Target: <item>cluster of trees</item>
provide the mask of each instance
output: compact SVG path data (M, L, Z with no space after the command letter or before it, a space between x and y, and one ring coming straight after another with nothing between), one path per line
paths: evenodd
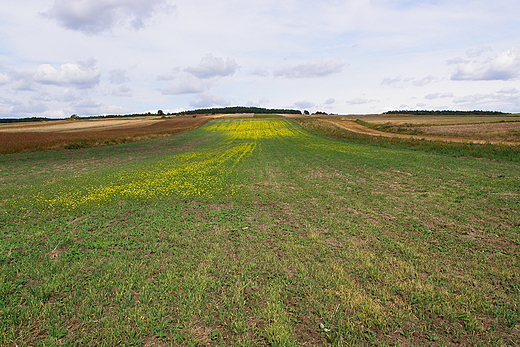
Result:
M468 111L464 111L442 110L395 110L391 111L387 111L382 114L398 114L421 115L498 115L511 114L498 111L484 111L480 110Z

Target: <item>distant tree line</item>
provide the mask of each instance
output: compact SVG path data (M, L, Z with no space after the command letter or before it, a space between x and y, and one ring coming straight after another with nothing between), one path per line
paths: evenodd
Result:
M75 114L68 118L71 119L90 119L113 118L123 118L136 117L149 116L153 114L162 116L171 115L177 115L175 116L184 115L219 114L234 114L245 113L268 114L302 114L301 110L285 109L269 109L257 107L251 107L236 106L232 107L216 108L190 110L177 113L166 113L162 110L158 110L157 113L145 112L147 113L123 114L113 114L90 116L79 116ZM59 120L60 119L55 119L40 117L31 117L33 118L10 119L0 119L0 123L36 122L41 121ZM316 114L325 114L318 111Z
M301 114L301 111L297 110L287 109L269 109L257 107L253 107L233 106L235 107L214 108L204 109L200 109L185 111L177 114L191 115L204 114L233 114L246 113L269 114Z
M29 118L24 118L16 119L12 118L0 119L0 123L17 123L28 122L32 122L49 121L56 120L58 119L54 119L42 117L33 117Z
M395 110L391 111L387 111L382 114L398 114L421 115L498 115L511 114L498 111L485 111L481 110L465 111L443 110Z

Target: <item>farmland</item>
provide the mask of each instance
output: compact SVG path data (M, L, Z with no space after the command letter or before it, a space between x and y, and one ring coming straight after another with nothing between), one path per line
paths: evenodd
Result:
M439 150L429 152L391 144L380 145L349 138L334 139L313 121L301 122L305 129L288 119L251 118L245 119L215 119L189 131L140 141L66 151L40 151L0 156L0 277L0 345L15 345L270 346L336 346L515 345L520 338L520 190L520 165L518 161L446 154Z
M179 117L175 119L165 119L157 117L142 117L131 119L71 120L50 121L24 124L7 124L0 125L0 155L25 151L52 149L73 149L122 143L169 135L196 128L210 120L206 118Z

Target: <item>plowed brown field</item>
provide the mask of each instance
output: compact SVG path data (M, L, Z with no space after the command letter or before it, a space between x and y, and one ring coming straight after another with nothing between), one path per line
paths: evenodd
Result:
M110 119L92 120L69 120L22 124L0 126L0 154L4 154L43 149L54 149L78 146L94 146L113 143L129 142L149 138L169 135L193 129L207 123L212 118L200 118L186 117L170 119L144 117L142 118Z

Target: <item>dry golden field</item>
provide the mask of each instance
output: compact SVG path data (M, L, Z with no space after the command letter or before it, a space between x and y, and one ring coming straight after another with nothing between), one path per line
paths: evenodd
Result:
M516 115L496 116L427 116L405 115L356 115L354 116L342 116L326 117L322 119L350 131L367 135L389 137L396 137L410 139L422 139L434 141L465 142L484 144L486 143L497 144L520 145L520 116Z
M481 116L463 115L453 115L455 116L445 115L441 116L437 115L399 115L375 114L373 115L353 115L339 116L339 118L346 120L354 120L358 119L368 123L377 124L408 125L444 125L467 124L489 123L504 122L516 122L520 121L520 115Z

